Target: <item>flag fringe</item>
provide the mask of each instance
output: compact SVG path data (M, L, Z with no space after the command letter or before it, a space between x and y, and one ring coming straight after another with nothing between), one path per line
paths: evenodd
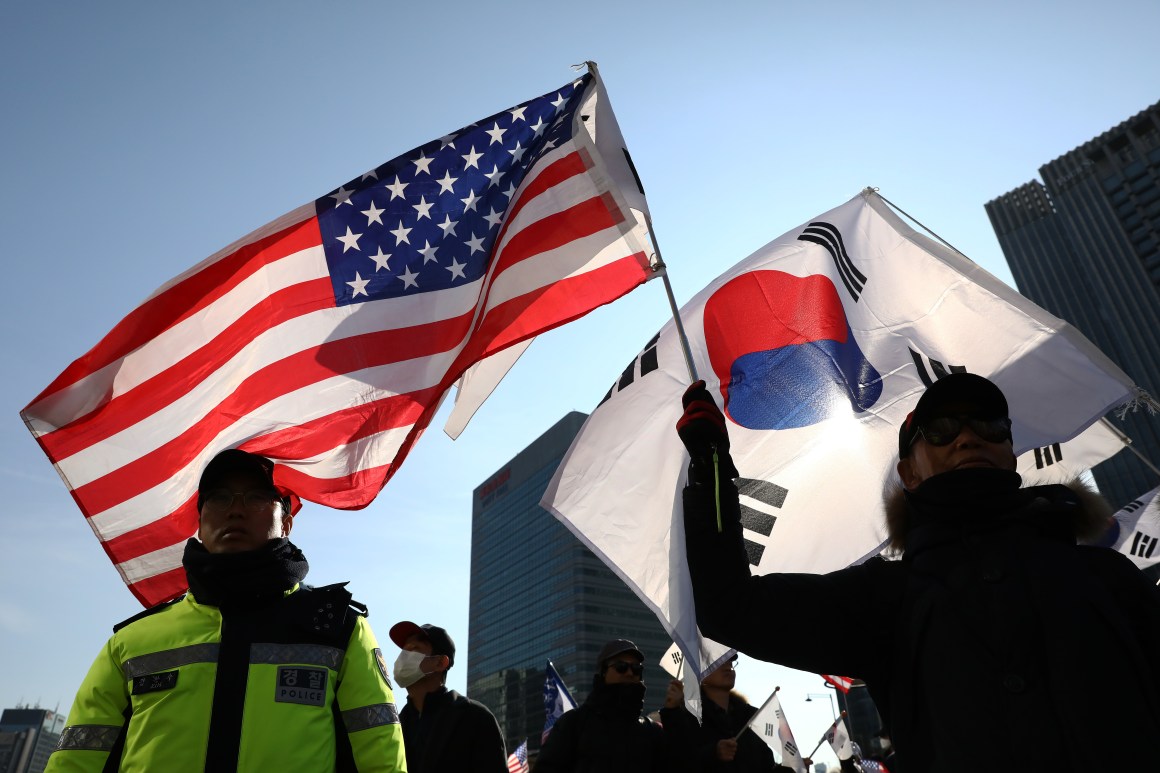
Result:
M1128 413L1133 413L1142 409L1146 410L1149 415L1156 415L1160 410L1160 403L1146 391L1137 387L1135 396L1115 410L1115 414L1117 419L1123 420Z

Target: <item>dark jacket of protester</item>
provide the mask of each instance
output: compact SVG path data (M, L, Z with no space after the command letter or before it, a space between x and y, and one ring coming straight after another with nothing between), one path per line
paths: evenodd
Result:
M409 773L508 773L504 740L496 719L485 706L458 693L444 687L425 696L422 714L409 701L400 713L404 736Z
M983 749L987 771L1102 771L1127 738L1160 738L1160 593L1126 557L1108 549L1076 545L1072 524L1080 522L1081 501L1071 489L1057 485L1022 488L1017 473L994 469L959 469L931 477L899 500L908 524L905 553L900 561L875 560L824 575L786 574L751 576L740 525L737 490L729 479L721 483L723 531L718 534L712 470L684 490L686 544L699 624L704 635L757 658L812 672L848 674L865 680L894 741L899 773L936 773L977 771ZM832 624L849 632L841 637L785 636L784 621L816 619L830 613Z
M177 601L156 607L120 624L92 666L77 695L57 749L49 759L47 771L275 771L279 773L334 771L399 771L405 769L403 740L392 692L364 607L351 608L351 596L341 585L313 588L301 585L309 566L299 549L283 537L257 550L231 554L210 554L197 539L187 542L183 563L192 591Z
M672 742L683 746L692 760L698 773L781 773L793 770L776 764L771 748L752 730L748 730L738 739L736 755L732 761L717 760L717 742L736 737L757 710L736 694L730 693L727 710L711 700L702 701L702 720L699 726L696 718L684 708L663 708L660 713L665 732Z
M582 705L560 716L540 752L534 768L536 773L666 773L677 770L687 770L687 763L678 764L679 755L668 746L661 727L642 716L644 689L643 684L626 684L608 685L599 676L594 679L593 690Z

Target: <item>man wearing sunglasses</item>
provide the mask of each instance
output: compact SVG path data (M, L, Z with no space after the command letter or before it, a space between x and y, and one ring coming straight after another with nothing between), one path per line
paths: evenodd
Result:
M706 636L755 657L811 672L848 674L864 679L895 744L898 773L954 773L978 770L978 745L985 744L987 771L1083 771L1108 769L1110 751L1126 737L1160 737L1160 590L1118 552L1076 543L1106 526L1109 508L1095 497L1062 485L1023 487L1016 468L1007 400L996 385L977 375L956 372L929 386L898 430L897 482L886 494L887 532L897 561L878 558L825 575L785 574L751 575L744 546L725 419L701 381L688 389L678 433L692 456L684 498L686 546L699 626ZM814 619L820 610L835 610L835 625L853 623L858 636L786 636L785 621Z
M288 538L293 525L289 498L275 486L271 460L239 450L225 450L212 459L201 474L197 495L197 536L185 544L183 566L191 592L118 624L79 690L48 771L152 770L161 771L405 771L402 732L383 658L365 618L366 608L351 599L343 584L314 588L302 584L309 567L304 555Z
M685 763L678 758L674 748L666 740L661 727L643 716L645 688L643 681L644 656L632 641L617 639L607 643L598 655L592 689L582 705L560 716L543 745L535 765L536 773L658 773L683 770Z

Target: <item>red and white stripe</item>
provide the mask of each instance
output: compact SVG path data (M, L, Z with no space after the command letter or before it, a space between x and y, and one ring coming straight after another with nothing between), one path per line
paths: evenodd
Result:
M179 595L187 585L180 561L185 541L197 531L196 484L204 465L220 450L237 446L275 460L275 482L300 498L343 509L366 507L387 482L430 421L447 389L469 366L488 355L578 317L625 294L651 276L642 228L602 167L602 157L584 126L578 128L572 141L548 153L534 165L514 195L485 276L472 283L440 291L336 307L313 205L302 207L242 239L164 286L126 317L88 353L72 364L21 413L27 425L56 467L99 540L134 594L147 606Z
M821 674L822 678L829 684L844 693L848 693L853 684L853 678L844 676L824 674Z

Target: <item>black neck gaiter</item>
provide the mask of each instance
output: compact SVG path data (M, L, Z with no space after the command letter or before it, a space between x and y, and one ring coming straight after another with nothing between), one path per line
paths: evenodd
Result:
M304 578L309 570L308 562L302 552L286 538L272 540L262 547L252 551L210 554L201 542L191 538L186 545L183 562L191 592L198 602L215 606L254 606L281 596Z

